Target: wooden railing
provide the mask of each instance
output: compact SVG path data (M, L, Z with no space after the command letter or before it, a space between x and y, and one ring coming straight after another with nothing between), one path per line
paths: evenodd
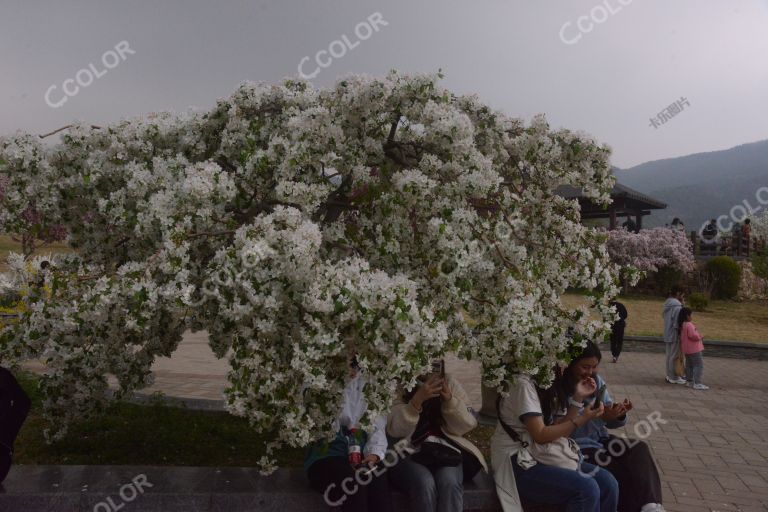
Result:
M709 240L703 238L695 231L691 231L690 236L693 246L693 251L695 256L705 258L724 255L729 256L735 259L743 259L748 258L753 253L766 249L766 241L744 236L741 232L733 233L721 234L713 239Z

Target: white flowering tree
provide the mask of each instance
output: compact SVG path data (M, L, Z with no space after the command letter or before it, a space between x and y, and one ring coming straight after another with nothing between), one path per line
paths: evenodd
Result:
M750 235L753 237L762 241L768 241L768 209L759 214L754 217L751 221L752 226Z
M758 244L763 244L757 246L750 256L751 268L743 268L742 277L742 285L740 289L743 295L751 298L764 296L766 294L753 290L748 293L744 293L746 288L753 288L761 286L749 278L749 274L753 274L763 280L768 280L768 246L764 245L768 243L768 211L764 211L753 218L751 222L752 225L750 235Z
M210 111L179 116L164 114L103 127L73 126L54 147L43 146L36 136L17 134L0 139L0 174L3 180L0 232L12 231L31 207L48 223L63 226L76 253L56 257L43 274L48 293L26 293L25 314L0 334L3 361L42 357L48 369L41 382L47 414L54 422L53 438L63 433L68 423L101 405L109 374L116 376L122 394L149 384L154 358L173 354L185 330L208 330L214 354L232 362L226 394L229 411L249 419L254 428L272 440L268 452L284 444L299 446L330 431L347 373L347 354L354 349L370 380L365 389L371 418L388 408L398 381L410 386L433 358L450 351L482 361L485 384L496 388L517 371L547 382L553 365L584 339L602 337L613 314L607 302L616 294L617 268L609 261L604 234L581 225L578 204L554 194L557 185L582 186L586 196L606 204L613 181L609 171L609 149L586 136L565 130L552 131L542 116L527 124L494 111L473 97L456 96L438 85L438 76L406 76L394 73L382 79L353 76L326 90L314 90L308 83L288 80L281 85L245 84ZM600 319L591 319L586 308L571 311L560 300L569 286L588 289ZM10 262L19 284L30 280L19 258Z

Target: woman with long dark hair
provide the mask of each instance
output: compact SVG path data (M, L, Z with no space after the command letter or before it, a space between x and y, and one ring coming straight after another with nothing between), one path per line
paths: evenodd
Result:
M589 376L576 384L574 392L575 401L569 402L560 368L556 366L554 383L546 389L537 386L528 375L519 375L509 385L509 395L498 399L499 424L491 440L492 463L497 491L504 512L522 512L521 499L526 502L566 506L569 512L616 512L618 497L618 483L608 471L583 461L577 445L570 438L575 430L603 414L603 407L582 411L578 405L596 390L596 383Z
M704 366L703 357L704 348L702 335L698 331L692 321L692 309L683 306L678 316L678 333L680 341L680 349L684 355L685 359L685 377L687 385L697 390L706 390L710 387L702 383L702 379Z
M616 404L606 389L603 396L604 414L581 425L572 436L579 445L586 460L611 472L618 482L619 488L618 512L663 512L660 477L647 444L640 440L631 440L610 435L607 429L620 428L626 424L628 411L633 407L629 400ZM597 372L602 357L600 349L593 342L589 342L580 354L574 358L564 372L564 380L567 394L588 412L596 397L594 393L585 398L576 396L579 383L586 378L594 379L598 390L606 385L604 380Z
M418 384L411 392L400 390L388 415L387 434L394 439L408 438L418 451L410 457L399 462L390 472L390 478L394 486L408 494L413 509L422 512L461 512L463 508L463 482L471 480L481 468L487 471L486 463L479 449L464 436L477 426L477 421L468 404L468 397L460 383L445 372L443 360L434 362L431 374L420 376Z

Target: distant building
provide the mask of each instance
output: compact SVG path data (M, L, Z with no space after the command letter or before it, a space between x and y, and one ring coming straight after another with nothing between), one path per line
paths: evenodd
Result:
M625 223L628 229L635 231L642 229L642 217L651 214L651 210L667 208L667 204L639 192L626 186L616 183L611 192L612 203L607 207L603 207L584 197L581 188L569 186L562 186L556 189L557 194L568 199L578 199L580 205L581 219L609 219L609 229L613 230ZM626 216L626 222L622 220Z

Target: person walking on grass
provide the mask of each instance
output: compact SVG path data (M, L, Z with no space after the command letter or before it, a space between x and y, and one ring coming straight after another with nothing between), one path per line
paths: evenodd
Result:
M666 382L676 384L685 384L687 380L676 375L675 368L675 361L679 354L680 346L679 342L678 315L683 306L684 292L680 286L675 285L671 289L663 306L664 332L664 338L666 353Z
M702 337L691 320L692 316L692 310L684 306L679 313L679 327L680 347L685 357L685 371L686 375L685 379L688 386L698 390L706 390L710 388L701 382L703 372L703 354L704 346Z

